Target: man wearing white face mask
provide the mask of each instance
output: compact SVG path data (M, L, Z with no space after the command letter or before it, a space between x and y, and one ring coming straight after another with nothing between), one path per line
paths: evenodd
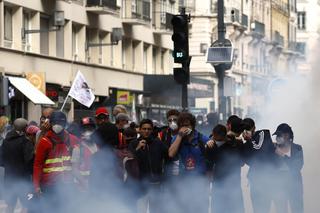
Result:
M67 122L66 115L60 111L53 111L49 119L51 128L40 141L37 147L34 164L33 178L33 182L36 194L38 195L42 194L44 205L46 211L50 210L54 211L61 201L66 204L68 202L63 200L69 198L68 193L72 192L73 184L72 168L73 154L73 150L78 147L78 139L73 135L64 130Z
M171 142L172 138L178 134L178 123L177 125L179 115L180 113L179 111L175 109L170 109L172 110L167 111L166 117L167 119L168 125L163 127L161 131L158 133L158 137L168 148L171 144ZM179 175L179 159L177 156L174 158L168 159L165 166L165 176L168 178Z
M273 135L276 135L276 148L275 152L278 156L277 161L277 166L275 182L275 204L277 212L281 212L285 213L289 212L288 202L290 206L291 212L296 213L303 213L303 185L301 171L304 163L302 146L297 144L293 143L294 135L292 130L290 126L285 123L281 123L277 128Z

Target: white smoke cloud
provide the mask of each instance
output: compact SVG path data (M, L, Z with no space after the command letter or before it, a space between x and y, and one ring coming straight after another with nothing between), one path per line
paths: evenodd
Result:
M268 128L273 133L279 123L287 123L292 127L294 134L294 142L303 146L304 153L304 167L302 171L304 186L304 198L305 212L319 212L320 204L317 199L320 194L320 168L318 165L320 161L320 156L318 152L320 151L320 133L319 129L320 123L320 96L318 91L320 90L320 74L319 70L320 64L319 56L320 54L319 25L319 5L317 5L317 0L313 0L307 8L309 22L314 22L309 25L309 38L307 42L308 45L306 61L311 68L310 72L302 74L300 73L291 73L284 77L285 80L275 91L267 102L265 107L259 110L262 115L258 128Z

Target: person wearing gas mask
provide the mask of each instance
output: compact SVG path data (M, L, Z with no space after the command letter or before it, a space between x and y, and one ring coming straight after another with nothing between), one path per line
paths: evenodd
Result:
M191 113L185 112L181 112L178 118L178 124L179 130L177 135L172 138L172 142L168 154L170 158L174 158L178 156L180 163L179 180L174 184L178 184L179 192L184 195L189 194L188 197L183 196L185 200L181 200L177 197L174 205L178 205L180 210L184 212L208 212L208 204L207 200L208 194L204 193L208 191L209 184L206 178L207 168L207 163L205 153L205 146L210 139L202 134L195 129L196 123L196 118Z
M303 152L302 146L294 143L294 135L291 127L285 123L281 123L277 128L273 135L276 135L276 147L275 152L277 155L277 167L275 181L275 197L274 199L277 212L282 212L284 213L289 212L288 202L290 206L291 212L296 213L303 213L303 185L301 171L304 163Z
M73 182L72 167L72 162L76 162L78 157L73 154L73 150L78 146L78 139L73 135L69 133L65 130L67 122L66 115L60 111L53 111L49 118L51 128L39 142L36 152L34 164L33 177L33 184L36 195L41 196L44 202L43 211L55 212L60 211L65 212L66 205L62 207L61 204L69 204L71 195L69 194L74 192L75 186Z
M5 168L4 185L5 192L4 195L7 206L6 213L14 212L14 208L16 204L18 197L23 207L23 212L27 212L26 211L28 204L27 199L27 195L32 187L31 175L32 173L33 151L33 144L26 138L25 134L25 130L27 126L27 121L23 118L19 118L14 121L13 126L14 128L7 134L5 139L1 148L1 152L3 153L1 162L4 168Z
M140 123L140 136L137 141L132 141L129 145L130 150L134 150L133 152L137 159L139 165L142 188L146 193L147 200L149 201L149 213L158 212L163 212L161 208L160 200L161 196L160 189L163 178L163 161L167 158L168 154L168 149L166 145L160 141L158 137L156 137L152 134L154 127L153 122L149 119L143 119ZM148 203L144 203L145 205L146 208L147 204ZM147 210L145 207L145 212Z

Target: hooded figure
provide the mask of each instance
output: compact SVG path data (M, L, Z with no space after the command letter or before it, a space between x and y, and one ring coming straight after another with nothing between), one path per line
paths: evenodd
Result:
M25 129L27 126L27 119L19 118L15 120L13 125L14 127L7 135L5 139L1 148L2 154L2 163L5 170L5 200L8 205L7 212L13 212L13 208L15 207L18 197L22 203L23 207L26 207L27 203L26 201L27 194L30 190L32 185L31 184L32 165L33 159L33 144L26 138L25 133Z

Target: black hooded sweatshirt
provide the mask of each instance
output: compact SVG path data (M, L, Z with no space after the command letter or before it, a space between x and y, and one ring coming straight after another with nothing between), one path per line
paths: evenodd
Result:
M34 156L34 147L32 143L23 135L19 135L15 130L11 130L7 135L5 139L1 148L2 156L1 163L5 169L5 181L26 180L26 181L30 180L32 172L32 167Z

